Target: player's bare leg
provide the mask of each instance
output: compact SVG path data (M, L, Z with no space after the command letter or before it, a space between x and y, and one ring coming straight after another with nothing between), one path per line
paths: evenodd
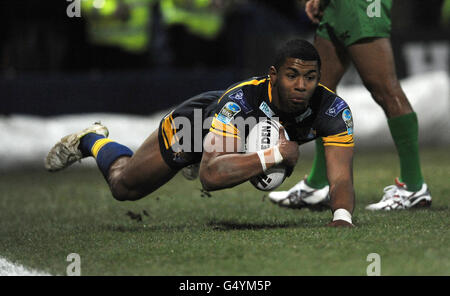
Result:
M340 81L347 70L350 62L350 59L347 52L345 47L337 45L339 44L326 39L319 36L315 36L314 45L319 53L321 60L321 76L320 83L321 83L336 93L337 86Z
M294 208L300 208L307 207L313 210L319 210L328 208L329 204L329 191L324 148L321 139L317 139L315 145L315 155L312 169L309 175L287 191L275 191L268 194L271 201L283 207ZM315 36L314 44L321 58L321 74L320 83L333 91L336 91L337 86L348 68L350 60L345 48L342 46L335 46L335 43L319 36Z
M158 132L157 130L151 134L134 154L130 157L120 157L112 164L109 170L108 183L115 199L123 201L139 199L151 193L169 181L178 171L172 169L166 164L161 155L158 139Z
M45 166L48 171L55 172L66 168L72 164L86 157L93 156L96 160L98 166L108 183L114 198L121 201L130 200L137 200L149 194L157 189L168 181L175 175L177 171L170 168L164 161L161 155L159 146L158 131L153 132L145 141L138 150L134 153L128 148L107 138L109 133L106 127L96 122L95 124L79 132L74 133L64 137L55 145L52 147L45 160Z
M368 207L368 209L391 209L391 202L396 205L402 204L401 208L407 208L418 205L423 205L427 206L431 204L431 197L423 178L420 165L418 143L418 123L417 116L402 89L396 75L395 63L390 40L386 38L367 38L348 47L349 54L364 84L371 94L373 98L383 109L388 119L388 124L399 155L402 181L385 188L385 193L381 202ZM394 201L394 197L401 197L402 201Z
M348 47L348 51L353 62L364 84L374 99L383 109L388 118L395 117L414 112L406 96L401 87L396 74L394 58L390 41L388 38L367 38L356 43Z

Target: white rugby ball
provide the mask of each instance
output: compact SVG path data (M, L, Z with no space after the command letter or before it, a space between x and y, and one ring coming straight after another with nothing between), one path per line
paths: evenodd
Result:
M246 152L249 153L255 152L269 148L278 144L280 123L269 118L266 120L262 120L251 129L246 140ZM254 187L263 191L268 191L273 190L282 184L286 177L286 168L281 164L270 168L266 172L254 177L249 180ZM287 133L285 133L286 138L289 139Z

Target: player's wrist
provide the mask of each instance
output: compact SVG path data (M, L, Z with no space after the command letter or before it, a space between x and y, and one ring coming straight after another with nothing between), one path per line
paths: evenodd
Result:
M333 214L333 221L342 220L348 222L348 223L353 224L352 221L352 217L351 213L347 210L342 208L338 208L340 209L335 210Z
M257 154L259 158L263 171L264 173L267 169L267 164L265 159L264 150L261 150L257 152Z
M281 153L280 154L279 146L277 145L257 152L259 158L264 172L271 167L279 164L283 162L283 157Z
M271 148L272 150L273 148L274 164L277 165L283 162L283 158L284 159L279 149L279 145L277 145Z

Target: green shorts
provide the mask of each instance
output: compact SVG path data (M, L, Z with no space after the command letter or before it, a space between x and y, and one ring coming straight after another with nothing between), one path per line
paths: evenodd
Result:
M392 0L330 0L324 2L329 4L324 8L324 14L316 32L316 35L331 41L337 41L341 43L346 47L364 38L377 37L390 37L391 27L391 14Z

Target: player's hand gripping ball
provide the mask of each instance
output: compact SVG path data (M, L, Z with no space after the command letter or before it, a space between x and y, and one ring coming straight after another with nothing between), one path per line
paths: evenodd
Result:
M279 138L280 123L274 120L269 119L261 121L252 128L246 140L246 151L249 153L255 152L269 148L278 144ZM287 170L285 164L279 164L270 168L264 173L250 179L250 181L258 190L267 191L273 190L281 185L284 181L287 175ZM285 131L285 136L288 140L289 138Z

